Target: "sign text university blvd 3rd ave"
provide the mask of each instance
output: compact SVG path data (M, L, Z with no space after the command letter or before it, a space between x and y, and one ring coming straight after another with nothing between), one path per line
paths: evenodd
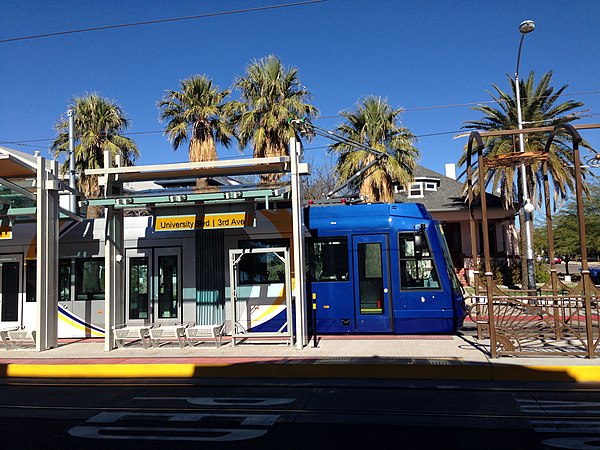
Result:
M238 228L254 226L253 214L243 212L234 212L232 213L220 213L200 215L170 216L156 217L154 228L156 232L202 229L229 228Z

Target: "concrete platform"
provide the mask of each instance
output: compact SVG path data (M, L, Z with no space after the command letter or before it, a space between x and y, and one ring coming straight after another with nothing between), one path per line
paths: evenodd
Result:
M189 378L240 378L245 377L272 378L403 379L506 381L547 381L600 382L600 359L591 360L581 357L505 357L491 360L485 341L480 342L468 335L420 335L416 336L329 336L319 338L317 348L311 342L301 350L285 344L261 341L248 342L234 346L229 342L219 348L210 343L181 349L176 342L146 349L139 343L128 344L125 348L105 352L103 341L97 339L75 340L61 340L57 348L38 353L32 348L0 350L0 378L61 378L76 379L105 378L110 379Z

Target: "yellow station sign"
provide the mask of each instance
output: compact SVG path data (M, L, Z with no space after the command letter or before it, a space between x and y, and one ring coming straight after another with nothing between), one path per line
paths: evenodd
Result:
M241 212L232 212L228 213L218 213L201 215L171 216L156 217L154 228L155 232L177 231L201 229L214 229L235 228L250 227L254 225L253 216L251 213Z

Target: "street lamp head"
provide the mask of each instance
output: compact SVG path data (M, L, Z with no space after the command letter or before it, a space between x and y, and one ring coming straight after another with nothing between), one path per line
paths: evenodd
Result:
M532 32L535 28L535 22L532 20L525 20L519 25L519 29L522 34L526 34Z
M600 154L595 154L585 160L587 161L585 161L588 166L595 168L600 168Z
M534 212L535 208L535 207L531 202L529 199L527 199L525 205L524 203L523 209L526 213L530 213Z

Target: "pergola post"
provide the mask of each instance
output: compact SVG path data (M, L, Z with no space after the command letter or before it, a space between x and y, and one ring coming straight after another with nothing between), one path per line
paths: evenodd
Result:
M582 278L581 283L583 293L586 329L586 343L587 357L591 359L595 358L594 347L595 343L591 301L591 290L594 285L590 277L588 262L586 234L585 219L583 201L583 192L581 166L579 148L579 144L582 140L581 136L573 126L569 124L560 124L555 126L548 139L544 149L544 153L548 154L555 136L562 131L567 133L572 137L575 184L575 194L577 206L578 229L579 235L581 262L581 274ZM554 257L553 253L550 257Z
M494 315L493 292L493 275L491 267L489 244L488 227L487 206L485 186L485 166L482 153L484 144L480 134L475 130L470 133L467 149L467 169L469 193L469 204L471 210L473 198L472 167L472 163L471 159L473 143L475 141L477 145L477 167L478 173L479 195L482 212L482 227L483 241L482 246L484 251L485 265L486 292L488 308L489 331L491 348L491 358L497 358L496 335ZM471 221L471 230L473 233L474 225L474 217L472 214Z

